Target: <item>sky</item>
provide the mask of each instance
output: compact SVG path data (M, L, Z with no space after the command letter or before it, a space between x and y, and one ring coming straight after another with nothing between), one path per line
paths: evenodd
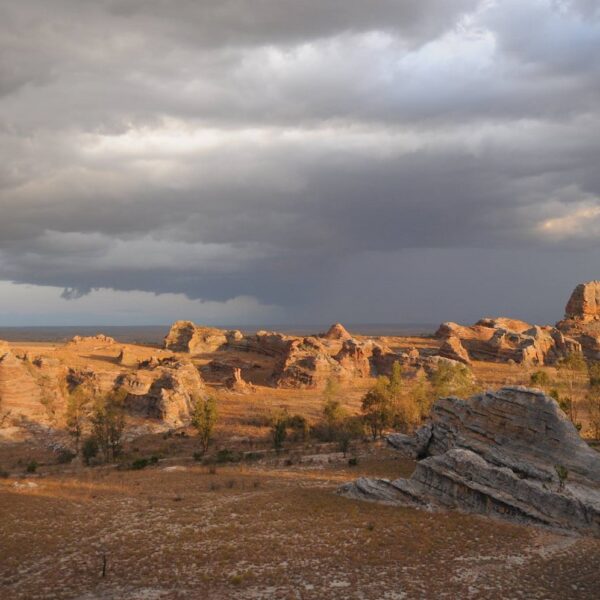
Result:
M560 319L572 287L600 276L600 4L597 0L302 0L0 0L0 325L164 324L182 318L208 324L413 323L472 322L483 316L506 315L546 324Z

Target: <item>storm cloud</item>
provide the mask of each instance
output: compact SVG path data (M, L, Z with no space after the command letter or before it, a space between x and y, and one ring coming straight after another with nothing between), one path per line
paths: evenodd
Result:
M418 2L339 0L224 0L217 2L182 0L0 0L0 281L46 287L73 307L95 290L114 291L114 303L126 292L137 295L143 316L145 298L164 298L162 311L148 304L148 319L169 319L173 293L212 308L206 319L219 320L218 305L228 321L283 319L316 323L337 318L355 322L467 320L498 311L539 321L558 319L566 296L579 279L600 278L600 9L591 0L422 0ZM12 307L0 305L8 321Z

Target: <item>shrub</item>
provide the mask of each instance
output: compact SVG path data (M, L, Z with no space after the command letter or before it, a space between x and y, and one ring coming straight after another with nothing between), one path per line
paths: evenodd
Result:
M219 463L235 462L239 462L242 458L240 453L233 451L229 449L222 449L217 452L216 458L216 462Z
M36 472L38 467L38 463L34 460L32 460L27 464L26 468L26 472L29 473L34 473Z
M530 383L531 385L542 389L546 389L551 385L551 381L549 375L544 371L539 370L531 374L530 379Z
M71 462L75 458L76 454L67 449L61 449L57 455L57 460L58 464L67 464Z
M284 410L274 414L272 417L271 426L271 438L274 449L278 452L280 451L287 436L287 430L289 419L288 412Z
M133 461L130 468L133 470L141 470L145 468L150 464L148 459L144 458L140 458Z
M205 453L207 451L217 419L217 406L216 399L211 395L204 399L198 397L195 402L194 413L192 419L192 424L198 432L202 449Z
M97 440L93 437L88 437L84 442L82 448L82 454L85 464L89 465L91 460L97 456L99 449Z
M348 460L348 464L350 467L354 467L358 466L359 461L357 457L353 457Z
M0 470L0 478L4 479L9 478L10 475L9 472L8 472L4 470Z
M198 462L200 462L202 461L204 457L204 453L202 452L197 451L193 453L193 459Z

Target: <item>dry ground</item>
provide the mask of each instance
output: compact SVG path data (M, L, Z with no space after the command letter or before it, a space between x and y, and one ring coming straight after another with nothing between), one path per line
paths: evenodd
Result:
M478 598L584 599L600 597L600 540L568 536L459 513L431 513L348 500L334 494L339 485L362 474L393 478L411 473L413 465L372 444L361 444L353 451L361 456L359 466L352 469L340 455L325 456L336 449L325 444L295 445L279 458L271 452L264 460L217 467L216 473L190 459L198 444L193 437L161 434L144 435L126 444L127 460L154 454L166 457L156 466L139 471L57 465L45 439L0 446L0 470L10 471L12 477L0 480L0 600L47 598L150 600L161 599L359 598L363 599ZM220 420L214 447L259 452L266 447L265 415L283 406L316 422L322 409L321 393L303 390L279 390L258 386L252 394L242 395L219 391ZM115 369L118 349L76 355L70 347L27 344L21 350L60 357L65 363ZM527 383L530 373L522 367L478 362L473 366L476 376L486 387ZM372 382L363 381L341 390L340 397L350 412L358 411L361 397ZM389 344L398 348L435 345L437 341L425 338L397 338ZM24 477L24 466L34 457L41 465L40 476ZM157 352L153 347L128 346L141 359ZM106 576L102 577L103 555L107 559Z
M338 455L330 462L285 466L285 457L260 464L219 465L212 475L208 467L182 460L166 461L140 472L97 468L0 481L0 596L3 600L64 598L93 599L332 598L394 599L407 598L540 598L597 598L600 585L600 540L563 536L545 531L457 513L431 513L349 500L335 495L336 486L361 474L393 477L410 474L413 465L379 449L352 468ZM104 555L107 561L106 577L101 576Z

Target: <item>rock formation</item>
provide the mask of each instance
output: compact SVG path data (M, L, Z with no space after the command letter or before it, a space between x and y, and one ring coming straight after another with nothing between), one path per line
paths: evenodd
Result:
M109 345L115 344L115 340L111 337L107 336L103 334L98 334L94 336L75 336L70 340L69 344L73 345L82 346L92 346L96 348L100 348Z
M435 335L445 341L439 354L464 362L466 358L473 360L480 360L496 362L507 362L511 359L514 363L536 365L553 364L571 352L581 350L580 342L566 336L557 328L533 326L518 320L499 318L497 319L482 319L472 326L462 326L452 322L442 323ZM453 346L458 350L458 341L466 352L466 357L459 358L460 351L451 356Z
M459 337L451 335L446 338L439 351L439 356L464 363L468 365L472 363L468 353L462 344Z
M83 385L92 396L100 397L110 392L122 390L126 391L125 406L128 413L133 416L157 420L168 427L176 427L188 424L191 417L195 398L203 396L206 392L204 384L197 369L191 362L171 357L153 357L140 363L138 369L125 371L103 370L87 367L83 369L70 369L67 376L67 381L71 389Z
M556 327L566 335L574 338L580 343L584 355L590 360L600 360L600 281L594 281L578 285L573 292L565 308L565 318L557 323Z
M167 358L158 361L158 364L127 374L119 376L115 382L117 389L122 388L127 392L125 405L129 413L136 416L158 420L170 427L176 427L188 424L193 413L195 400L206 395L204 384L197 370L193 364L187 361L177 361Z
M452 508L534 524L578 531L585 534L600 536L600 455L586 444L553 399L536 390L518 387L508 387L497 391L475 396L466 401L456 398L442 398L433 405L430 422L411 436L398 434L390 436L388 440L393 447L418 460L415 471L409 479L387 480L362 478L341 488L339 492L349 497L383 501L400 505L435 508Z
M567 303L565 310L565 318L584 320L600 320L600 281L591 281L586 283L576 286Z
M353 338L341 323L336 323L330 327L328 331L320 336L326 339L333 340L348 340Z
M116 362L121 365L128 367L137 367L139 362L134 353L132 353L128 348L122 348L117 357Z
M219 349L228 342L227 332L214 328L197 326L192 321L177 321L172 326L164 341L164 348L175 352L198 353L204 353L213 352Z
M241 368L237 367L231 367L231 372L229 376L225 379L225 386L230 390L237 393L247 393L252 392L253 386L244 380L242 376L242 372Z

